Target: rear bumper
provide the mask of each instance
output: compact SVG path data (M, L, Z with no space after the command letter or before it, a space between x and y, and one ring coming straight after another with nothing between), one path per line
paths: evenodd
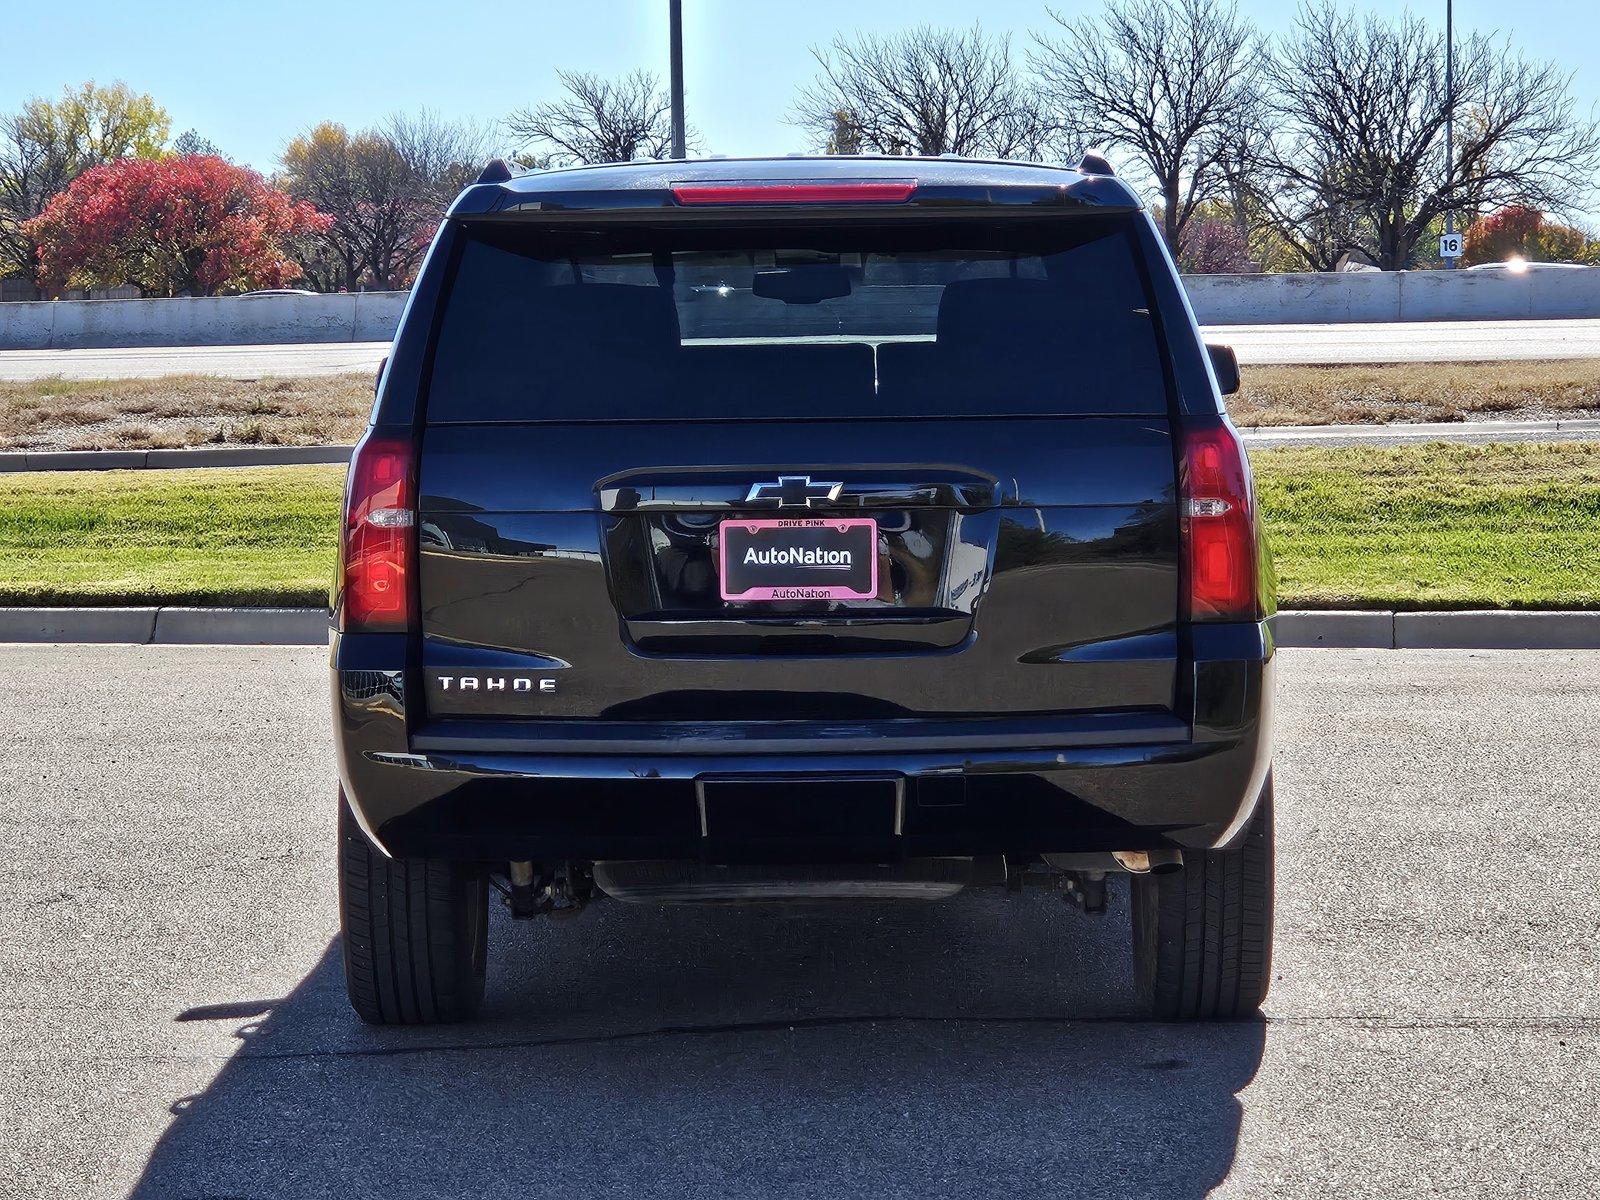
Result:
M1192 685L1180 700L1187 722L1168 715L1110 714L965 726L897 722L806 733L766 726L731 737L703 726L628 730L625 736L552 739L549 732L408 724L404 638L337 637L333 649L333 684L341 783L357 817L374 840L390 854L488 860L702 858L712 853L702 805L705 780L890 780L899 796L892 840L838 841L822 857L925 857L1220 846L1231 840L1251 814L1270 760L1271 633L1264 624L1195 629Z

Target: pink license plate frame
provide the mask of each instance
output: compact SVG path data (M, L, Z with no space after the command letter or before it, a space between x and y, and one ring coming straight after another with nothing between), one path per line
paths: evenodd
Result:
M877 548L877 521L873 518L782 518L754 519L732 518L719 523L719 589L722 600L733 602L777 602L803 600L822 600L831 601L876 599L879 587L879 566ZM758 586L736 593L730 592L728 584L728 562L729 540L727 532L730 527L737 527L752 534L768 530L829 527L841 533L858 528L869 528L869 583L866 590L858 591L846 585L809 584Z

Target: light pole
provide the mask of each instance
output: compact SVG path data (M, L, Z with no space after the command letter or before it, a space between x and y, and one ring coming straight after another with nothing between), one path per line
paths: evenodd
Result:
M681 160L686 158L686 132L684 108L683 64L682 45L682 13L681 0L669 0L670 48L670 92L672 135L672 158Z
M1453 0L1446 0L1447 16L1446 61L1446 98L1447 106L1445 130L1447 163L1446 172L1447 207L1445 217L1445 236L1453 236L1455 232L1453 205L1453 127L1455 100L1453 85ZM1458 259L1453 256L1445 259L1447 269L1457 269Z

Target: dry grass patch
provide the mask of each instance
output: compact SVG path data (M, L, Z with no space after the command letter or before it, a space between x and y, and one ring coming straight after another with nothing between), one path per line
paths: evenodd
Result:
M331 376L235 380L199 375L112 381L52 379L0 382L0 450L152 449L221 444L319 445L354 442L365 423L371 402L371 377L365 373ZM1229 402L1236 423L1246 426L1453 421L1490 418L1517 419L1600 417L1600 360L1475 364L1393 364L1362 366L1246 366L1243 391Z
M52 378L24 381L0 381L0 450L73 450L174 448L221 444L319 445L353 442L365 425L372 398L370 374L240 380L197 375L105 381Z
M1247 366L1242 369L1243 390L1228 401L1234 421L1243 426L1439 422L1470 420L1600 417L1600 360L1581 359L1543 362L1429 363L1323 366Z

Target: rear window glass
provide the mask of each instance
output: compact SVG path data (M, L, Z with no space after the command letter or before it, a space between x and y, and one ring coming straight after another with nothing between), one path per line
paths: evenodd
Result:
M699 418L870 417L1083 414L1164 415L1167 409L1161 363L1127 218L1075 217L1055 221L961 222L756 230L632 226L559 232L494 223L469 226L451 276L435 349L427 406L429 423Z

